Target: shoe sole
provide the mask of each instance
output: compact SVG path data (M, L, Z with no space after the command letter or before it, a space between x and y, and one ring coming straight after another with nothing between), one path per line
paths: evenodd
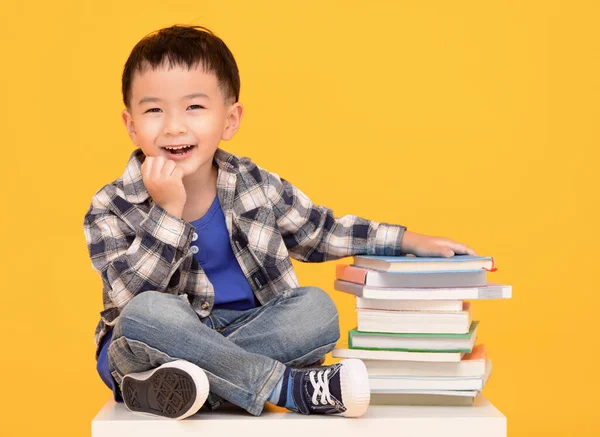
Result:
M340 369L340 380L342 400L346 410L339 416L350 417L359 417L367 411L370 401L370 390L369 379L366 367L362 360L356 359L345 359Z
M122 392L125 405L131 411L180 420L196 413L203 405L208 395L209 385L205 372L197 366L187 361L178 360L164 364L157 368L144 372L129 374L124 376L122 384Z

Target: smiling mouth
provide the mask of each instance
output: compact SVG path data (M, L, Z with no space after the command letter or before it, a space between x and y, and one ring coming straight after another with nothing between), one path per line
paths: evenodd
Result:
M176 155L184 155L190 152L196 146L194 145L186 145L184 146L171 146L163 147L169 154Z

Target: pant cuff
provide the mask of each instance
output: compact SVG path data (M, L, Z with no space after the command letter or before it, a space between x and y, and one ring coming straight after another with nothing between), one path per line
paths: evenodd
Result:
M275 387L284 374L286 366L275 360L275 364L264 385L256 396L254 401L247 411L251 414L256 416L260 415L264 407L264 405L267 401Z

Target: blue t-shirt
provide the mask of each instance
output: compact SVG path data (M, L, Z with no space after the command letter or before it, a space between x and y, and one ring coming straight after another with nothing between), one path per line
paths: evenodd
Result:
M237 310L244 310L253 308L259 305L249 284L231 248L228 231L226 227L225 218L217 196L216 196L207 213L201 218L190 223L196 230L193 237L193 241L190 246L195 259L201 266L207 275L214 288L215 293L214 308L223 308ZM108 367L107 350L112 340L112 330L105 335L102 341L102 345L97 364L97 369L101 378L112 391L116 401L121 401L122 397Z
M226 227L225 218L217 195L207 213L201 218L189 223L196 229L191 247L194 257L207 275L214 288L215 293L214 308L224 308L236 310L244 310L256 307L258 303L250 286L232 250L229 238L229 233Z

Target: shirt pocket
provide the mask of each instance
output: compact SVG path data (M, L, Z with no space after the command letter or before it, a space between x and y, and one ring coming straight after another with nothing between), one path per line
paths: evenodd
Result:
M238 215L234 213L233 217L233 221L239 231L233 235L234 244L242 251L247 247L258 263L268 267L272 266L276 266L288 260L289 256L288 252L278 228L273 210L267 206L260 206Z

